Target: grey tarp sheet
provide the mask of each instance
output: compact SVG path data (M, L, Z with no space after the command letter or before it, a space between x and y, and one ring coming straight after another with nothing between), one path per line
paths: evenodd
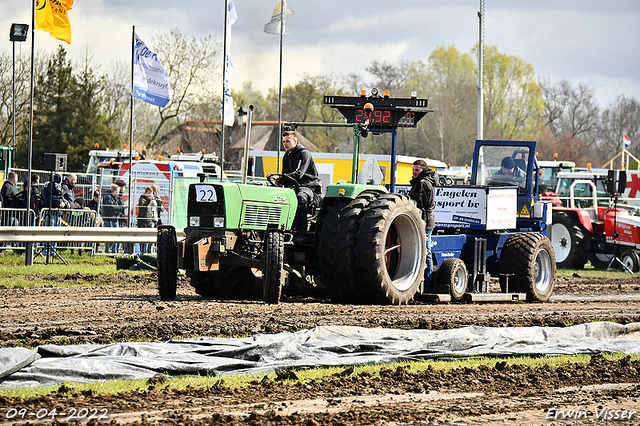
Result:
M279 368L296 367L333 366L441 357L545 355L590 354L606 352L640 354L640 323L623 325L605 322L599 322L566 327L469 327L447 330L404 330L339 326L320 326L310 330L272 335L259 335L243 338L202 338L161 342L116 343L104 345L43 345L31 350L23 348L0 348L0 388L37 386L57 384L67 381L83 383L102 380L147 378L158 374L181 375L195 374L210 375L265 373Z

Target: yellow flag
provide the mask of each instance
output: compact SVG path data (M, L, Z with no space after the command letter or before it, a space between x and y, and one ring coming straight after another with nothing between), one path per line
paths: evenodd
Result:
M71 29L67 11L72 8L74 0L35 0L36 20L36 29L42 30L50 33L52 37L66 42L71 44Z

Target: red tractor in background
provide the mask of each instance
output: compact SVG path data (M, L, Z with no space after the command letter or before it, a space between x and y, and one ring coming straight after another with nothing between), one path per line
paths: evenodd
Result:
M640 171L612 170L588 170L576 172L559 172L553 208L552 242L556 255L557 267L562 268L582 269L588 260L595 268L617 267L632 273L640 271L640 214L638 208L640 204L640 197L636 198L640 190Z

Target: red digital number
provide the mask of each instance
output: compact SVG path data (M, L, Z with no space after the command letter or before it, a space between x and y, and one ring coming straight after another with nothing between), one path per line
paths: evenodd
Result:
M384 111L383 118L382 117L382 122L386 123L390 123L390 111Z
M356 110L355 119L356 122L364 122L363 116L364 112L362 109L358 109L360 110Z
M382 121L382 111L377 110L376 112L375 110L375 119L373 121L377 123L383 122Z

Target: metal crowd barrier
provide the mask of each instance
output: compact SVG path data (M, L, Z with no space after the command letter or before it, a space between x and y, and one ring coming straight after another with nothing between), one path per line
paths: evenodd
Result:
M40 226L60 226L76 228L79 227L96 227L96 211L88 209L54 209L44 208L40 212L39 221ZM94 254L97 248L96 243L76 242L61 242L57 245L57 249L86 250Z
M35 225L36 216L35 211L29 210L29 220L27 220L27 208L0 208L0 226L20 226Z
M66 249L88 251L93 255L97 252L105 252L106 244L112 243L117 249L113 254L125 252L134 252L135 244L151 244L156 242L158 231L154 228L136 228L116 227L112 228L98 226L98 217L95 211L88 209L65 209L43 208L37 216L33 209L29 211L29 220L27 220L27 209L7 208L0 208L0 250L17 250L24 247L26 243L36 243L36 252Z
M151 228L114 228L92 227L79 227L75 228L56 226L15 226L11 227L0 227L0 243L76 243L83 242L106 243L129 243L133 242L148 243L153 243L157 241L157 229ZM178 240L185 238L184 230L176 229Z

